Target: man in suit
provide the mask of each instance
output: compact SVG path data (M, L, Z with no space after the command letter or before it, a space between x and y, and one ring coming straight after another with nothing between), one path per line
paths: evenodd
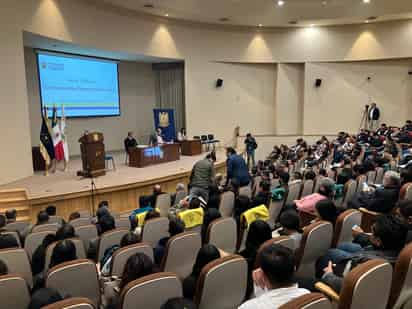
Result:
M368 113L369 127L370 130L373 131L375 130L378 124L378 122L380 118L380 111L376 104L377 103L372 103L371 108L370 108Z
M136 139L134 138L133 133L134 132L128 132L128 134L125 140L124 139L124 144L126 152L129 153L129 150L136 147L138 144Z

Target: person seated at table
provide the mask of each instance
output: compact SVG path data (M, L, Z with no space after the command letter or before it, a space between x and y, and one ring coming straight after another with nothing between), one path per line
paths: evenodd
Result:
M178 132L177 136L177 140L180 142L187 140L186 129L184 128L180 128L182 129Z
M161 128L157 128L156 131L157 144L164 144L165 140L164 142L164 135L162 134L162 130Z
M126 152L129 153L130 149L137 147L138 143L136 139L134 138L133 133L134 132L130 132L132 131L128 132L127 136L124 141L124 144Z

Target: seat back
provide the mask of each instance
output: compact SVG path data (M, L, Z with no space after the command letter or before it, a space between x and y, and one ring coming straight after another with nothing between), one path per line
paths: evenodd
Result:
M403 200L412 200L412 183L407 183L403 185L400 191L400 199Z
M313 193L314 187L314 181L312 180L304 180L302 190L300 198L302 198Z
M319 293L311 293L299 297L292 300L285 304L280 306L279 309L332 309L332 305L328 299L323 295Z
M55 234L59 228L59 224L55 223L46 223L48 224L43 224L34 226L32 230L32 233L42 232L46 231L50 232L54 232Z
M172 272L178 275L178 277L182 279L186 277L190 274L198 252L201 246L201 237L199 233L189 232L185 232L174 236L169 239L167 243L165 253L162 262L161 267L162 271L168 272Z
M79 213L81 218L89 218L91 217L90 212L89 210L79 210L78 213Z
M169 221L168 219L163 217L164 218L155 218L147 221L144 226L143 228L142 235L142 241L148 244L153 247L154 247L158 244L159 240L170 235L168 230L169 226Z
M17 242L19 247L23 247L21 245L20 236L18 232L16 231L6 231L4 232L0 232L0 234L5 235L10 235L15 238Z
M345 183L344 190L344 194L343 198L342 205L343 208L347 208L347 204L352 198L357 191L357 181L350 179Z
M230 217L233 215L235 200L235 196L233 192L231 191L227 191L221 194L221 198L219 208L220 214L221 212L222 217Z
M79 259L73 261L62 263L50 269L47 274L45 282L45 286L48 288L53 288L64 295L69 295L73 297L85 297L91 300L97 308L100 304L100 289L96 264L92 261L85 259Z
M367 183L367 176L365 175L359 175L356 180L357 182L357 191L355 192L361 192L363 188L363 183Z
M412 244L409 244L401 251L396 262L394 270L391 291L387 307L387 309L392 309L409 308L411 307L403 307L407 302L412 300Z
M240 187L239 190L239 195L247 196L247 197L251 198L252 196L252 191L250 186L248 185L246 186Z
M113 253L112 260L112 269L111 276L121 277L123 273L125 265L129 257L137 253L143 253L147 256L153 261L154 260L153 253L153 248L148 244L143 243L139 243L120 248Z
M90 225L91 223L91 218L89 217L81 218L83 217L76 219L75 219L69 222L69 224L73 226L73 228L76 228L82 226Z
M370 260L357 266L344 278L343 285L341 290L338 309L363 309L368 308L381 309L385 309L387 305L390 291L392 276L392 268L390 264L383 260Z
M60 225L63 224L64 221L62 217L60 216L49 216L49 218L48 223L53 224L53 223L56 224Z
M128 217L120 217L115 219L115 224L116 228L121 229L125 229L130 230L131 228L131 226L130 221Z
M26 280L18 276L14 275L6 275L4 276L0 276L0 294L1 304L2 308L13 309L19 309L28 308L31 299L29 291Z
M375 183L378 184L382 184L383 182L384 170L385 169L381 167L377 167L376 170L376 174Z
M214 245L218 248L224 251L229 253L233 253L236 251L237 239L237 226L236 221L232 218L221 218L215 220L209 224L206 237L206 242Z
M133 281L126 285L122 291L120 297L120 304L119 308L126 309L144 308L147 309L158 309L170 299L182 297L182 286L180 281L176 274L165 272L152 274ZM148 297L149 294L153 297Z
M305 228L302 237L300 248L296 251L296 255L297 275L305 277L314 277L315 265L317 259L325 254L330 247L332 242L333 232L333 227L331 223L324 221L320 221L311 224Z
M376 175L376 170L372 170L374 171L369 171L367 174L367 183L369 184L373 184L375 183Z
M271 201L269 207L269 220L267 221L269 225L270 225L272 229L274 228L277 221L280 213L282 209L283 205L283 199L282 201L278 201L274 200L271 199Z
M30 261L34 252L41 244L42 243L44 238L49 234L56 234L53 232L45 231L43 232L31 233L26 237L24 245L24 248L27 253Z
M69 298L52 304L44 307L41 308L43 309L96 309L95 305L88 299L86 298L76 297L72 297L74 298Z
M243 257L236 255L221 258L211 262L203 268L199 277L195 294L195 302L198 306L199 309L217 308L222 309L237 308L242 302L245 296L247 284L247 274L248 270L246 261Z
M30 262L27 254L25 250L20 248L15 248L11 249L4 249L0 250L0 259L7 265L9 274L14 274L26 280L28 286L31 287L33 286L32 272Z
M302 186L302 183L300 182L296 183L293 183L289 185L289 188L287 196L285 202L285 204L289 204L293 202L295 200L299 199L300 194Z
M171 197L169 193L163 193L159 195L158 195L156 199L156 208L159 210L161 217L167 217L171 204Z
M98 250L97 261L101 261L104 255L105 251L115 245L120 245L121 240L123 236L129 232L127 229L116 229L103 233L100 237L99 246Z
M367 233L371 233L372 229L372 226L376 220L376 218L381 214L376 212L370 211L364 208L359 208L359 210L361 213L361 225L360 225L363 231Z
M71 238L68 240L71 240L74 244L76 249L76 253L77 259L86 259L87 257L83 242L81 239L75 238ZM45 260L44 271L47 272L49 268L50 263L53 251L58 242L54 242L48 246L46 250Z
M83 241L85 250L87 251L89 247L90 241L98 237L98 234L97 229L95 225L90 224L88 225L84 225L76 227L75 228L75 234Z
M347 242L351 242L353 240L352 233L352 226L356 225L360 226L361 222L362 214L356 210L351 209L347 210L339 215L336 221L333 241L332 243L332 247L335 247L341 243Z
M6 229L9 231L16 231L22 234L25 229L29 227L30 223L25 221L15 221L17 222L10 223L6 225Z
M287 236L278 236L280 237L275 237L264 242L259 248L257 252L255 262L254 269L259 268L260 266L260 255L263 249L269 246L276 244L281 245L292 250L293 252L295 249L295 245L293 239Z

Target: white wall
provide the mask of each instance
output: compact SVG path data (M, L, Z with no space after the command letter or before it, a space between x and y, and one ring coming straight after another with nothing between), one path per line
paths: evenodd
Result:
M22 32L25 31L91 48L169 58L185 59L187 126L190 135L215 128L221 140L230 140L236 120L246 111L250 116L245 130L262 131L276 129L275 125L267 123L266 113L262 116L254 114L261 106L242 106L239 110L232 100L237 95L226 93L220 97L212 88L222 66L215 61L250 63L281 63L330 61L335 62L380 59L412 58L412 21L405 21L343 26L267 30L261 29L239 29L192 25L155 18L145 18L131 13L98 6L82 0L1 0L0 5L0 109L0 128L2 132L0 143L3 147L0 153L0 184L32 174L31 164L29 114L24 67ZM314 94L306 84L303 134L326 133L347 127L356 128L358 115L335 104L337 109L332 108L332 103L316 103ZM254 83L255 75L242 77L242 84ZM407 111L403 108L388 107L388 112ZM239 67L239 71L227 69L236 76L245 71ZM326 121L325 112L336 112ZM345 101L345 105L364 104ZM272 111L265 103L263 111ZM340 95L335 93L335 99Z
M398 60L394 61L382 61L339 63L306 63L304 129L305 134L334 134L338 128L356 133L359 128L364 105L375 101L381 109L382 121L392 125L401 125L411 116L410 109L412 102L411 90L412 86L412 77L407 74L412 64L412 60ZM314 86L315 78L320 78L324 81L319 89ZM367 81L367 76L371 76L371 82Z
M145 63L127 62L120 62L118 67L119 71L119 86L121 105L121 116L117 117L81 118L69 118L67 121L67 132L70 155L76 155L80 154L80 148L78 139L85 130L102 132L104 134L106 151L124 149L123 141L128 131L133 131L141 143L147 143L149 135L154 131L153 116L153 109L156 103L155 94L155 76L150 64ZM25 55L26 73L31 135L31 146L39 146L39 137L41 122L39 85L36 60L36 56L32 48L25 48Z
M290 64L280 63L278 66L277 87L276 94L276 102L277 106L276 111L276 123L277 129L276 133L281 135L286 134L302 134L303 107L304 97L304 64Z

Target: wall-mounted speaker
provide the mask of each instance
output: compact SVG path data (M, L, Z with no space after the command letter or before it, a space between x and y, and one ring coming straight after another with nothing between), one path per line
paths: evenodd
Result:
M315 82L315 87L319 88L320 86L321 88L322 83L322 79L316 79Z
M223 86L223 80L219 78L218 80L217 78L216 84L216 88L219 88Z

